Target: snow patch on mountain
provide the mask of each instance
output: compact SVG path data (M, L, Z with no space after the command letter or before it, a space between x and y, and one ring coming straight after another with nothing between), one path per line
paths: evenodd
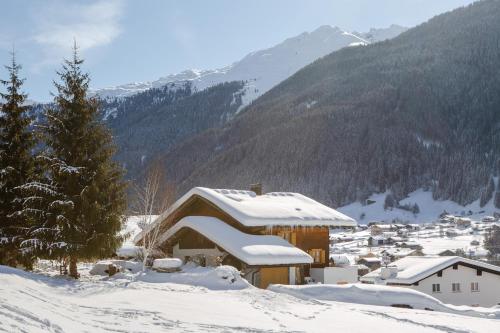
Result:
M359 202L355 202L337 209L337 210L346 215L356 219L359 223L364 224L375 221L382 222L391 222L396 219L413 223L427 223L436 221L441 213L446 212L458 216L467 216L476 219L480 219L485 216L491 216L496 212L500 214L500 209L495 208L492 198L484 207L480 207L479 199L466 206L463 206L451 200L435 200L432 196L432 192L420 189L411 193L404 199L399 202L401 206L418 204L420 212L416 214L403 209L397 208L384 209L384 203L387 193L377 193L370 196L364 205Z
M246 82L243 104L240 110L261 95L305 66L319 58L344 47L364 45L381 40L394 37L401 32L404 28L393 26L387 29L373 29L365 34L350 33L337 27L322 26L312 32L298 35L270 48L250 53L242 59L229 66L213 70L196 70L192 69L163 77L155 81L147 82L138 82L100 89L92 90L92 94L108 99L121 98L134 95L152 88L159 88L171 83L191 81L196 92L224 82L237 81Z

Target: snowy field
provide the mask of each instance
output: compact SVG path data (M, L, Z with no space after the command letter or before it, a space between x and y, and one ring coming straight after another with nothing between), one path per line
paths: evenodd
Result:
M500 226L500 222L490 223L484 223L477 221L472 221L472 226L461 229L454 229L457 234L456 236L447 236L444 229L441 231L437 225L427 227L433 229L424 229L417 231L410 231L407 235L409 241L418 243L422 248L422 252L426 255L437 255L446 250L456 251L457 249L462 250L467 254L477 259L483 259L487 256L488 252L484 247L484 241L487 229L495 225ZM354 232L337 229L330 232L331 248L331 254L343 254L352 259L353 264L355 258L371 253L381 257L381 251L386 251L389 253L402 256L405 252L410 253L412 249L399 248L393 245L369 246L368 241L370 234L370 229Z
M333 332L371 332L375 329L396 332L453 332L457 333L474 332L500 332L500 320L489 318L483 314L473 316L434 311L417 310L331 301L326 297L315 297L314 292L306 297L295 297L284 291L276 292L254 288L239 277L232 268L225 266L214 269L187 267L183 273L162 274L153 272L120 274L112 278L90 278L82 265L82 279L78 281L25 272L0 266L0 331L7 332ZM358 299L351 294L351 301Z
M400 201L400 205L410 205L417 204L421 213L415 214L405 210L396 208L389 210L384 210L384 203L387 193L381 193L370 195L369 200L373 203L369 205L363 205L359 202L355 202L337 209L337 210L346 215L357 220L359 224L366 224L373 221L383 221L388 223L396 219L413 223L428 223L436 220L443 211L458 216L471 214L469 217L480 220L483 216L492 215L496 212L500 213L500 209L495 207L492 198L484 207L480 207L478 200L466 206L462 206L455 202L448 200L433 200L431 191L425 191L420 189L411 193L404 199ZM496 178L494 182L499 182Z

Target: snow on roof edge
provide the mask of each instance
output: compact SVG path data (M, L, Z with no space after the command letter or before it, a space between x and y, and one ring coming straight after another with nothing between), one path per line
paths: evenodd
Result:
M198 232L214 243L223 248L229 253L238 259L248 264L257 266L262 265L310 264L314 261L311 256L302 250L294 246L281 237L269 235L253 235L244 233L236 229L217 218L204 216L188 216L183 218L160 236L159 242L163 242L174 236L177 232L184 228L189 228Z
M480 261L458 256L407 256L392 263L388 266L397 266L398 262L410 259L419 258L423 260L443 259L443 261L435 264L434 266L430 266L429 268L418 273L413 276L406 278L398 278L398 276L384 280L383 281L387 283L393 283L406 284L410 285L429 277L441 270L442 270L456 263L462 262L468 264L495 271L500 273L500 267ZM371 282L380 280L380 276L381 268L379 268L371 272L360 278L361 281Z
M193 196L197 195L215 204L235 219L244 226L280 226L284 225L299 226L331 226L342 227L340 226L352 227L357 225L356 221L348 216L333 209L299 193L287 192L270 192L257 197L253 191L222 189L212 189L204 187L194 187L175 202L152 223L151 227L156 224L161 222ZM297 218L296 219L275 217L273 218L262 218L246 215L240 210L230 204L227 199L223 198L224 194L221 194L225 191L230 193L234 192L252 197L266 198L285 197L293 197L304 201L312 205L318 205L319 208L331 210L336 217L332 219L314 219L312 218L308 220ZM141 240L144 231L134 238L135 243Z

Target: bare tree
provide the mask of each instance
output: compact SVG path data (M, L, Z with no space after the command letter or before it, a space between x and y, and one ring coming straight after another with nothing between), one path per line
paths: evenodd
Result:
M173 200L174 196L174 188L172 184L167 182L164 170L160 161L156 161L151 164L146 173L146 175L140 183L134 185L136 197L136 213L141 216L140 225L143 235L142 239L143 253L143 271L145 269L148 259L156 249L158 245L158 239L160 235L161 227L160 223L155 223L155 215L161 214L169 207Z

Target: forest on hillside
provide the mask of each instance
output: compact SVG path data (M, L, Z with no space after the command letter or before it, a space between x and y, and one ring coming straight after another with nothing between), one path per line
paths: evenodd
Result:
M179 185L181 193L193 186L232 187L241 188L258 181L263 182L268 190L298 191L335 207L358 200L363 201L372 193L390 190L398 200L418 188L431 189L436 199L450 199L464 205L482 197L483 202L493 196L492 178L500 173L500 41L500 1L483 1L437 17L391 40L366 46L345 48L321 59L306 67L258 99L236 118L218 128L210 129L175 146L165 155L166 167ZM499 195L495 199L500 208Z

